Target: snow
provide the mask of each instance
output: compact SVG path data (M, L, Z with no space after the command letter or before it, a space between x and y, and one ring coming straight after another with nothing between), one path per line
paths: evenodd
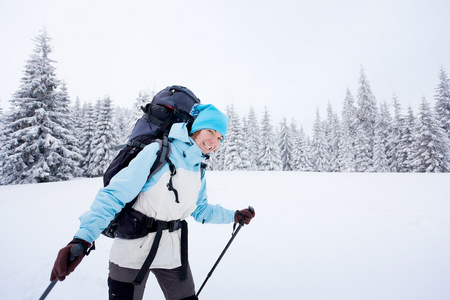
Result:
M206 299L347 299L450 299L450 225L449 174L313 173L289 172L207 172L210 203L219 203L230 209L240 209L252 204L258 214L250 225L242 228L201 293L199 298ZM102 184L101 178L52 183L6 186L0 187L0 225L3 241L0 250L0 299L38 299L48 285L50 273L57 251L70 241L78 226L78 216L88 209L95 194ZM47 299L107 299L107 269L109 250L112 240L102 236L96 242L97 247L65 281L57 283ZM198 289L231 237L232 225L202 225L189 218L190 263ZM147 285L145 299L164 299L155 280L152 276Z

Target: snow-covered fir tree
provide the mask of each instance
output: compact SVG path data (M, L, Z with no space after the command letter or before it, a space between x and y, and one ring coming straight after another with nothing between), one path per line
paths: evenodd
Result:
M401 128L401 139L399 143L398 156L398 161L402 163L399 166L398 172L413 172L414 169L413 156L415 140L415 131L416 125L415 118L413 110L411 106L409 106Z
M114 122L114 108L112 105L112 101L108 95L95 106L98 107L97 121L95 127L96 128L94 138L91 147L92 156L89 162L86 174L90 177L102 176L111 162L117 154L115 148L119 145L116 134L117 131Z
M72 177L77 177L82 176L82 169L78 167L83 159L79 145L77 132L75 123L75 119L72 113L71 105L67 89L66 83L62 80L60 91L56 94L59 100L59 104L55 108L55 113L59 115L58 119L60 119L62 128L66 130L65 134L61 135L61 142L64 146L71 154L71 160L68 160L67 163L61 166L59 172L66 173L71 173ZM70 161L73 160L74 162Z
M314 122L312 142L311 143L311 161L314 171L319 172L328 172L330 169L330 154L329 150L330 148L325 136L324 124L321 120L319 110L317 109L315 122Z
M389 141L391 129L391 120L388 108L385 102L380 105L380 110L376 120L375 129L375 135L373 157L373 172L390 172L389 162L387 154L388 153Z
M402 146L401 144L404 125L404 118L401 111L401 106L396 96L394 95L392 102L393 109L394 113L393 119L391 123L388 141L390 142L386 150L387 152L387 157L389 161L389 167L391 172L399 172L403 167L405 157L402 157L399 153Z
M251 157L253 157L253 149L249 148L248 139L249 131L247 130L248 126L248 122L246 117L244 116L242 119L242 130L241 135L242 139L240 142L240 156L242 161L241 170L251 170L255 167L252 166Z
M4 148L6 136L5 138L5 128L4 130L5 123L3 109L1 105L1 99L0 102L0 182L1 182L3 171L3 163L5 159L6 154Z
M254 171L258 169L258 154L260 134L260 129L258 119L255 112L254 108L250 106L249 112L247 116L247 120L246 125L244 129L246 132L246 139L245 141L247 145L248 151L248 156L249 166L248 170Z
M342 110L341 114L342 118L342 124L345 124L348 128L350 136L354 136L356 125L357 127L357 109L355 105L355 101L349 89L347 88Z
M341 123L338 117L333 110L330 102L327 108L327 118L324 124L325 138L327 141L329 147L328 151L330 155L330 162L329 160L330 165L329 172L340 172L339 157L339 143L341 131Z
M450 168L448 155L449 151L448 138L446 133L442 127L434 112L425 98L423 98L420 106L416 124L416 132L413 158L413 162L416 172L425 172L430 173L449 172Z
M439 79L440 81L436 89L435 100L435 108L437 116L441 126L447 134L450 144L450 81L444 69L442 67L440 70Z
M279 138L280 156L282 163L282 171L290 171L294 170L294 162L293 155L294 141L293 134L290 127L288 125L285 116L280 124L279 133Z
M25 67L24 73L19 90L15 92L10 102L12 109L7 119L5 149L5 160L3 164L4 174L2 178L2 184L11 184L32 183L68 180L78 175L77 165L80 157L75 148L75 139L72 133L73 129L70 122L69 101L66 90L61 88L61 83L55 74L54 61L48 56L52 51L50 43L51 39L44 28L35 40L35 48Z
M80 140L80 147L83 158L84 158L80 165L83 171L84 176L90 177L89 164L93 155L92 147L95 133L96 129L96 115L95 109L91 102L88 103L84 102L83 109L84 113L82 127L82 132Z
M265 108L264 113L261 123L261 130L259 154L258 160L259 170L264 171L280 171L282 168L282 164L279 151L278 137L275 137L273 128L271 123L270 114L266 106Z
M340 170L346 172L352 172L356 171L355 160L356 155L355 150L355 143L356 121L356 111L355 102L353 97L349 89L347 88L342 111L341 131L339 143L339 149L338 158Z
M76 137L77 141L77 145L80 150L80 153L82 153L81 148L82 147L81 140L83 133L84 112L83 108L81 107L81 103L78 97L77 97L75 102L73 106L71 108L71 114L73 119L74 135Z
M292 119L290 126L290 131L292 138L292 161L293 171L298 171L298 168L297 168L299 160L299 153L296 148L300 145L297 143L299 139L300 132L294 119Z
M361 67L357 100L357 105L356 118L357 122L355 146L356 160L357 171L363 172L372 170L373 160L373 147L375 132L375 124L377 112L376 100L372 93L369 82L366 77L363 69Z
M134 128L135 123L133 111L130 109L125 108L116 106L115 111L114 117L115 115L114 124L116 125L117 133L117 141L121 144L119 145L126 144L133 128Z
M294 142L292 155L294 163L293 164L293 170L306 172L313 171L312 165L310 159L310 150L307 139L302 126L298 131L297 126L294 119L291 124L291 130L293 137Z
M227 114L229 118L229 122L228 131L226 137L227 142L227 146L224 153L224 170L231 171L240 170L244 169L243 165L243 161L241 157L242 141L243 143L242 129L239 116L238 116L233 105L227 107Z
M343 123L342 122L340 138L339 142L338 157L339 168L341 172L353 172L356 170L355 163L355 154L352 135L351 137L350 132L349 126L347 122Z

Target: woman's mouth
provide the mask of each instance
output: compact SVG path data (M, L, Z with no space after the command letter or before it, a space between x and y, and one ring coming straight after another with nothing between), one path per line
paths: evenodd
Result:
M214 148L205 143L203 143L205 149L209 151L210 151Z

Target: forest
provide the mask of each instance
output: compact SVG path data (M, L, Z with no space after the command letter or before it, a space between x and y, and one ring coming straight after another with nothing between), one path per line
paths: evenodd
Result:
M394 95L390 103L377 103L363 68L361 68L357 92L353 94L347 89L341 112L336 112L330 104L323 116L317 111L312 133L306 133L297 121L283 119L281 123L273 125L270 108L266 107L262 116L257 116L252 106L246 115L239 115L234 105L228 105L227 114L230 118L229 129L226 139L217 152L207 161L209 170L244 171L357 172L450 172L450 81L443 67L438 72L439 79L432 102L424 98L415 113L411 106L404 108ZM55 62L51 58L51 39L44 29L35 39L35 48L25 64L24 73L20 86L12 96L9 110L3 111L0 107L0 185L63 181L78 177L100 177L117 154L117 146L124 144L136 121L142 114L140 107L151 101L155 91L139 91L132 108L116 107L108 95L94 102L71 101L65 82L55 76Z

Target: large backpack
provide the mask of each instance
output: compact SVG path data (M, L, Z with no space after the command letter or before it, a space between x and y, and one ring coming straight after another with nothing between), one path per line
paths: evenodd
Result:
M104 174L103 178L104 186L106 187L115 174L127 166L136 155L147 145L153 142L159 142L160 149L157 154L157 158L149 173L148 179L163 167L165 163L169 161L170 147L168 136L172 124L181 122L187 123L189 131L194 119L191 114L192 108L201 101L187 88L178 85L168 87L156 94L151 102L144 107L141 107L144 113L142 117L137 121L126 145L119 153L110 165ZM102 233L107 237L114 238L118 223L131 211L133 204L137 201L137 196L130 202L118 213L110 224Z

